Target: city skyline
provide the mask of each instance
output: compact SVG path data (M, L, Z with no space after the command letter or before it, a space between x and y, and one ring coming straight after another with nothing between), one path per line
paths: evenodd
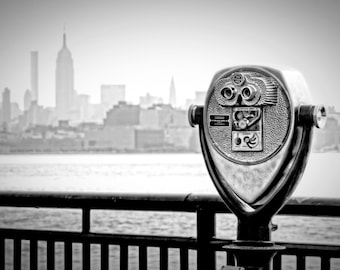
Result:
M305 2L288 1L277 3L262 1L242 3L235 3L230 1L194 2L185 2L175 1L169 2L145 1L141 3L133 1L108 1L102 0L98 2L84 1L11 1L5 0L0 3L0 32L1 38L0 89L9 88L12 93L12 101L18 102L23 109L23 97L26 89L30 87L30 51L39 51L39 100L41 105L55 107L55 63L64 25L68 36L68 44L74 58L75 80L75 90L80 94L90 95L93 103L100 103L100 84L126 84L126 99L136 103L139 97L147 93L168 100L169 81L173 75L176 81L177 101L183 104L185 99L194 97L196 91L207 91L212 77L218 70L230 66L244 64L277 65L287 66L299 69L306 79L316 103L340 107L340 94L336 90L338 65L340 54L337 48L340 41L340 34L337 27L340 23L340 2L328 1L324 2L312 1Z
M62 48L57 52L55 82L55 95L56 97L54 106L45 106L47 107L54 108L56 111L57 118L66 120L71 118L69 116L76 102L75 100L77 96L86 96L91 98L91 95L78 94L74 86L74 73L72 53L67 46L67 35L64 28L64 31L62 37ZM30 83L31 87L27 88L21 100L12 102L12 103L22 104L22 111L26 111L30 106L31 102L44 107L39 100L39 51L30 51ZM126 94L125 92L126 84L101 84L99 89L100 93L100 99L98 103L102 105L107 109L113 106L108 106L108 104L115 105L120 101L133 103L125 98ZM143 106L141 99L148 98L154 98L146 102L151 106L158 103L163 104L169 104L176 108L177 106L177 100L176 89L174 81L174 77L172 74L171 78L169 92L169 99L164 101L163 98L157 96L153 96L148 92L139 96L139 102L133 102L142 106ZM108 93L103 95L103 90L109 91L113 92L110 94ZM10 91L10 88L5 87L4 91ZM115 96L115 91L118 91L118 96ZM107 100L110 96L113 100ZM189 96L186 101L190 100ZM182 106L185 105L183 102ZM196 93L200 91L195 91Z

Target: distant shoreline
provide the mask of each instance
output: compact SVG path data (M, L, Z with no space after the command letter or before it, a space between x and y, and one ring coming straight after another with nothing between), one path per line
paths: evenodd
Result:
M195 154L195 153L199 154L201 152L186 150L170 150L154 149L152 150L143 150L137 151L139 150L131 151L66 151L16 151L0 152L0 155L19 155L17 154L24 155L55 155L62 154L60 155L71 154L158 154L162 153L167 154L191 154L189 153Z
M86 155L99 154L97 155L104 154L113 154L117 155L134 154L201 154L201 152L199 151L181 150L164 150L158 149L160 150L152 149L154 150L126 151L18 151L0 152L0 155L4 156L9 155L64 155L69 155L67 154L73 155L82 154ZM311 153L339 153L340 155L340 151L311 151Z

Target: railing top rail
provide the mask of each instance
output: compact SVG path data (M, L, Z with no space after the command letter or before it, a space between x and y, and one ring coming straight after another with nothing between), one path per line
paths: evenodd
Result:
M96 193L74 192L40 192L6 191L0 191L0 206L31 207L62 208L101 209L132 210L157 211L178 211L193 212L200 208L207 208L217 213L230 213L230 211L224 204L218 195L186 194L140 194L118 193ZM340 217L340 199L326 198L317 198L313 197L307 198L301 198L295 197L290 199L286 205L280 210L279 214L314 216L323 216Z

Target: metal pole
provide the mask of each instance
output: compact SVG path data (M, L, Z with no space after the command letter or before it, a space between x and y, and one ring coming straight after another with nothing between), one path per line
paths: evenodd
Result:
M209 243L211 239L215 236L215 212L210 210L206 208L198 207L197 212L197 240L198 244L197 251L197 270L215 269L216 262L215 257L215 252L209 247Z

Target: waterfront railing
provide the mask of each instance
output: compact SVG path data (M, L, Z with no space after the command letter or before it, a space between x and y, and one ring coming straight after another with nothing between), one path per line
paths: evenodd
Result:
M29 270L38 269L40 251L38 243L45 242L45 269L52 270L57 269L56 254L56 245L62 243L63 249L62 263L64 269L76 269L74 260L81 260L81 270L91 269L91 258L91 245L100 245L98 254L99 262L95 268L104 270L113 269L110 259L113 246L119 250L119 260L117 268L122 270L133 269L145 270L150 268L165 270L174 268L169 261L169 251L174 249L178 250L178 269L182 270L193 269L203 270L212 269L220 269L221 265L216 264L217 254L225 253L223 265L234 265L233 257L223 250L223 246L230 243L233 239L216 238L216 214L223 213L230 213L219 197L214 195L202 195L124 194L81 193L0 192L0 193L0 207L47 208L80 209L82 213L81 230L76 232L72 231L31 229L0 228L0 269L27 269L27 265L23 261L23 244L28 242L29 256ZM196 214L196 237L100 233L91 231L91 210L107 210L191 212ZM275 257L273 263L273 270L284 269L282 258L286 256L295 256L295 270L308 269L306 262L309 257L317 257L320 261L320 269L324 270L335 269L340 266L340 245L280 242L278 244L285 246L285 250L279 252ZM324 217L340 218L340 199L306 198L291 198L277 215ZM149 248L157 248L159 253L158 265L152 265L148 262ZM138 247L137 263L131 268L129 248ZM81 245L80 257L74 254L74 245ZM189 259L191 252L195 252L195 262ZM12 252L6 252L10 240ZM176 219L171 222L176 223Z

